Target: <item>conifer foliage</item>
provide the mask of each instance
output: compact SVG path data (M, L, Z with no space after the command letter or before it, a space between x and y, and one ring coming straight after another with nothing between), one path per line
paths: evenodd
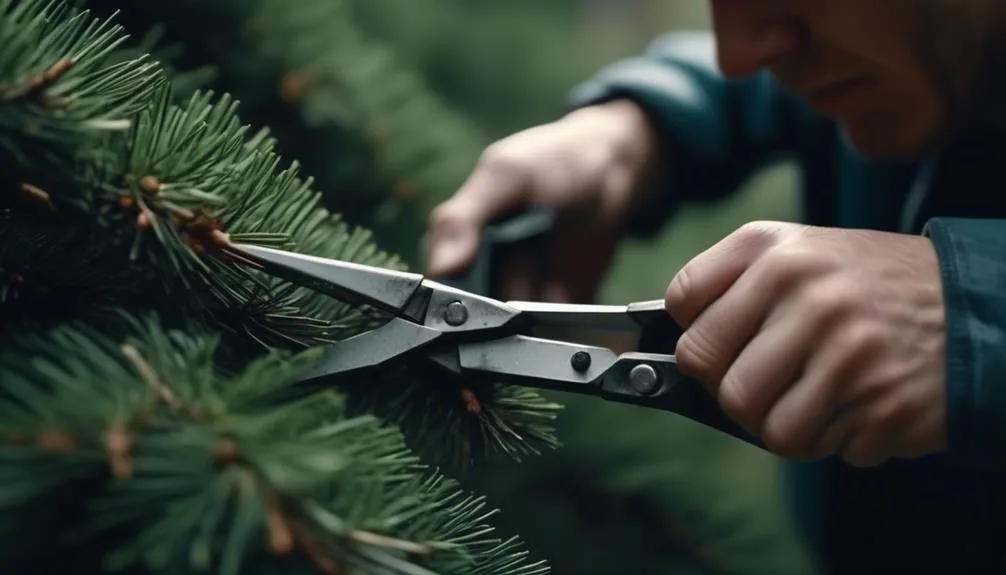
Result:
M177 70L172 78L181 96L194 86L209 86L242 100L242 118L253 126L268 126L282 154L297 159L318 183L325 206L351 223L372 229L385 245L408 262L418 259L417 237L425 231L427 212L463 182L484 146L489 143L478 126L446 104L413 68L402 63L392 47L374 38L357 22L356 4L349 0L308 1L293 5L287 0L177 0L170 2L125 2L121 0L76 0L83 5L105 15L115 13L133 36L127 44L132 51L155 52Z
M546 565L529 557L519 540L495 535L484 499L466 493L429 463L469 462L490 453L517 454L556 445L549 426L556 407L523 390L437 381L410 370L367 381L337 381L322 391L295 392L292 381L320 355L319 346L359 333L382 318L243 267L224 257L230 242L252 243L386 267L404 268L403 260L379 248L371 234L325 209L312 179L280 157L274 137L243 123L233 97L206 91L179 99L166 70L147 55L123 52L126 32L117 21L70 8L66 2L0 0L0 498L0 564L4 573L319 573L353 575L448 573L534 575L547 572Z

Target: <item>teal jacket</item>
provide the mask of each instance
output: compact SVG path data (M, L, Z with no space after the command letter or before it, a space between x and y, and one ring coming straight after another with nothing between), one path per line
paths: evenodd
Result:
M575 108L623 96L640 102L673 145L673 183L632 225L632 234L652 235L683 202L711 202L729 196L757 170L779 159L793 159L800 168L804 222L815 225L883 230L926 235L935 245L942 270L948 323L947 386L950 453L862 470L834 461L789 465L790 489L797 517L812 542L838 572L964 572L971 561L991 562L997 567L980 571L1006 573L1006 340L1006 135L991 129L970 134L937 155L922 162L874 161L855 152L836 123L813 113L800 99L779 89L768 74L727 81L716 72L711 35L704 33L676 33L657 39L643 55L611 64L573 90L570 104Z

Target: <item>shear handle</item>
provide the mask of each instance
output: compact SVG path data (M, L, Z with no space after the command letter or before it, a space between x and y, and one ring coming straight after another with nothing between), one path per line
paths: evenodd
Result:
M495 340L459 343L457 350L457 372L461 376L551 390L598 396L608 400L672 412L759 447L763 447L761 441L746 432L723 412L716 400L699 381L679 373L674 355L634 352L619 355L610 349L523 335L514 335Z
M709 393L699 381L685 376L678 371L674 357L660 354L636 353L626 353L621 355L607 371L601 381L599 394L607 400L636 405L672 412L765 450L762 440L750 434L725 414L715 398Z
M460 276L442 279L442 283L458 289L488 297L498 297L502 270L501 265L513 252L532 249L553 230L557 216L553 208L537 207L510 215L489 225L481 235L478 253L473 264Z

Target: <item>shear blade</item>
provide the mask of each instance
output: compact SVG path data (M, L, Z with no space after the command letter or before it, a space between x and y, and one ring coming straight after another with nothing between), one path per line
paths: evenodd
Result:
M409 300L422 283L423 275L396 271L379 267L312 256L246 244L235 244L233 248L259 265L269 274L315 290L345 302L373 307L398 315L404 310Z
M388 323L378 328L329 345L326 349L323 357L313 368L299 377L298 381L303 383L340 376L349 376L368 369L377 369L387 367L411 354L425 352L425 348L441 337L442 332L398 318L392 318Z

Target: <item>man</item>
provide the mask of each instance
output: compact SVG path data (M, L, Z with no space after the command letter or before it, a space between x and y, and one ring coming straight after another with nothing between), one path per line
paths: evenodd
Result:
M747 224L676 272L668 269L667 310L686 330L675 348L682 368L703 381L730 415L787 461L798 518L835 572L1004 572L1006 565L1006 282L1006 124L999 76L1006 76L1006 7L992 0L711 0L715 37L680 33L658 40L645 55L610 65L574 91L572 111L558 121L510 136L490 147L464 187L432 214L429 270L434 276L460 271L472 261L482 225L514 208L534 204L556 205L563 216L544 266L536 268L532 259L511 262L507 298L590 301L623 234L652 234L683 201L713 201L729 195L755 170L781 155L795 158L803 172L805 225L770 222Z

